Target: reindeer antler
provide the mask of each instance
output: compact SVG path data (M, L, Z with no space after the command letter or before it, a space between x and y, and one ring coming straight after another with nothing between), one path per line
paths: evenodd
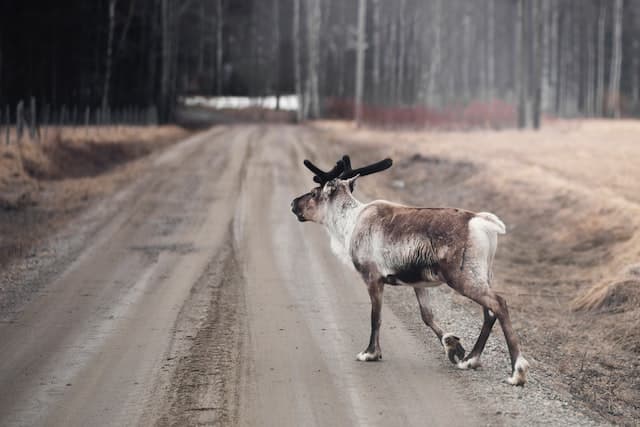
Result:
M363 176L383 171L387 169L392 166L392 159L388 158L366 166L356 169L352 169L350 159L348 155L344 155L342 159L343 166L343 170L339 177L339 178L344 179L348 179L353 177L357 175Z
M388 169L392 164L392 160L388 158L372 164L354 170L351 166L351 162L348 155L344 155L342 159L337 162L333 169L327 172L323 171L308 160L304 160L304 165L315 175L313 179L316 183L323 185L327 182L335 178L348 179L357 175L362 176L373 174Z
M313 179L317 184L323 185L327 182L338 177L344 170L344 166L342 160L338 161L332 169L327 172L323 171L308 160L304 160L304 165L315 175Z

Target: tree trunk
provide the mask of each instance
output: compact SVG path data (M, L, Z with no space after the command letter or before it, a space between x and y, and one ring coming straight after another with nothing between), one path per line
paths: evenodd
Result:
M169 85L170 79L169 71L170 71L170 56L171 51L169 29L169 4L170 0L161 0L161 37L162 43L161 60L160 93L160 115L162 121L166 120L166 115Z
M128 33L135 10L136 0L131 0L129 7L129 9L126 20L121 33L117 46L114 52L114 57L118 57L118 55L122 52Z
M274 48L273 56L274 80L274 89L276 100L276 110L280 110L280 94L281 90L280 83L280 26L279 17L280 13L279 6L279 0L273 0L274 38L273 46Z
M533 91L533 100L532 123L534 129L540 129L542 85L542 59L544 55L543 44L543 34L545 33L544 22L544 18L548 2L545 0L541 3L533 4L535 12L533 22L534 26L533 30L534 46L534 59L533 76L534 80Z
M359 0L358 7L358 23L357 46L357 54L355 82L356 86L355 101L355 118L356 126L360 127L362 123L362 102L364 83L364 67L366 43L366 0Z
M115 20L115 9L117 0L109 0L108 10L109 16L109 25L107 46L106 55L106 66L103 90L101 106L105 110L109 104L109 98L110 82L112 70L113 43Z
M319 47L321 11L320 6L320 0L308 0L307 5L307 43L308 47L307 76L307 100L309 108L308 116L312 118L318 118L320 114L319 97Z
M487 25L487 62L486 81L487 89L485 93L486 100L491 101L495 98L495 22L495 0L488 0L487 12L488 16Z
M375 103L380 102L380 78L381 56L381 13L380 8L381 10L380 0L372 0L373 6L373 28L372 32L373 54L373 67L372 72L373 94L373 99Z
M585 112L587 116L593 116L595 113L595 101L596 63L595 40L591 31L590 31L593 20L591 15L587 13L586 18L588 21L588 25L584 34L586 38L587 60L586 66L587 70L586 75L586 87Z
M563 11L559 11L557 18L557 45L555 63L556 61L555 88L555 108L556 114L561 115L563 114L563 100L565 83L564 78L564 59L565 57L564 52L566 35L564 29L566 18L566 13Z
M556 7L555 2L549 1L546 5L543 18L545 23L543 43L543 47L542 80L541 110L551 110L551 105L550 101L552 92L552 72L553 54L554 52L553 45L555 41L554 36L554 24L553 19Z
M526 72L527 68L526 63L526 39L524 36L524 25L525 21L524 8L524 0L518 0L517 5L517 15L515 35L516 37L517 55L515 60L516 64L516 78L518 102L518 126L521 130L526 127L526 93L527 85Z
M406 40L406 24L405 22L406 0L400 0L400 5L398 29L398 36L399 44L397 60L398 74L397 72L398 82L398 87L397 91L398 97L398 101L400 105L404 104L404 92L406 76L405 73Z
M204 71L205 53L206 48L205 43L206 38L205 36L207 28L206 23L206 16L205 3L201 1L200 3L199 30L198 39L199 43L197 65L196 73L199 82Z
M615 118L619 118L621 114L620 107L620 85L621 73L622 51L622 22L623 0L615 0L612 21L613 26L612 49L612 57L610 73L608 100L609 108L609 114L614 116Z
M435 8L431 22L434 33L434 41L430 60L428 86L427 94L429 105L434 106L440 104L436 100L436 76L439 75L442 61L442 41L441 32L443 23L442 22L442 0L435 0Z
M597 84L595 106L595 114L598 116L603 116L604 111L603 110L605 101L604 99L605 77L604 73L605 69L605 39L606 17L606 4L605 0L600 0L600 5L598 17L598 22L597 29L598 27L597 46Z
M389 82L390 94L387 101L387 104L391 103L392 105L396 105L398 101L398 91L397 54L396 56L397 48L397 32L396 16L389 17L391 21L390 23L389 48L386 56L387 56L389 63L389 69L390 77Z
M217 5L216 24L216 94L221 97L223 90L223 56L224 52L223 37L224 18L223 13L223 0L217 0L216 7Z
M472 2L468 2L464 4L463 27L463 43L462 66L462 87L463 91L462 96L466 103L470 98L470 68L471 60L470 62L472 41L471 28L471 12Z
M300 39L300 0L293 0L293 28L292 30L293 46L294 71L295 87L298 103L297 116L299 122L305 119L304 112L304 102L302 89L301 70Z
M145 91L146 93L146 103L148 107L154 104L155 98L157 80L157 51L160 49L157 49L156 38L158 27L159 19L159 14L157 8L147 17L149 31L145 33L146 43L150 47L147 56L147 61L148 73L145 77L147 78Z
M524 33L525 43L525 54L526 62L525 67L526 79L526 110L525 114L527 127L533 127L534 108L534 104L536 85L536 64L537 60L536 43L536 10L537 3L529 1L525 2L525 29Z
M636 36L632 43L632 63L631 67L632 73L632 91L631 98L634 112L637 114L640 106L640 36ZM640 29L640 7L636 13L636 25L637 29L636 31Z
M559 19L560 17L559 6L556 2L552 2L551 7L552 9L550 19L551 30L549 52L549 92L548 107L553 113L558 114L557 102L559 87L559 83L558 79L559 75L560 43Z

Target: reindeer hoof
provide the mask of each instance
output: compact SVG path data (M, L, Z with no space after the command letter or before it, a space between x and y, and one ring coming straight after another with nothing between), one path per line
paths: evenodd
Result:
M516 361L514 369L512 375L507 380L509 384L517 386L523 386L526 382L526 376L528 372L529 368L529 364L523 356L519 356Z
M465 350L460 343L460 339L452 334L445 334L442 338L442 342L445 352L451 363L456 364L464 359L465 354Z
M376 353L366 352L367 351L359 353L355 358L359 361L378 361L382 359L382 357L381 353Z
M474 357L468 358L468 357L461 361L457 363L457 367L460 369L464 370L469 369L476 369L482 366L479 357L475 356Z

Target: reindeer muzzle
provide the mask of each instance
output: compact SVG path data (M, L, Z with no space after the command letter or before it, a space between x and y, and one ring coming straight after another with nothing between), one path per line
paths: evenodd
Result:
M291 210L294 215L296 215L297 219L301 222L305 222L308 221L303 215L298 206L298 202L300 198L295 198L291 203Z

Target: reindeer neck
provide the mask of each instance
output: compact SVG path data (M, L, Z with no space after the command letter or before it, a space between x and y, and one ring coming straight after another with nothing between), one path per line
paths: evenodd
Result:
M358 217L364 205L351 195L349 197L335 202L329 212L325 225L331 237L339 242L343 247L348 248L350 239Z

